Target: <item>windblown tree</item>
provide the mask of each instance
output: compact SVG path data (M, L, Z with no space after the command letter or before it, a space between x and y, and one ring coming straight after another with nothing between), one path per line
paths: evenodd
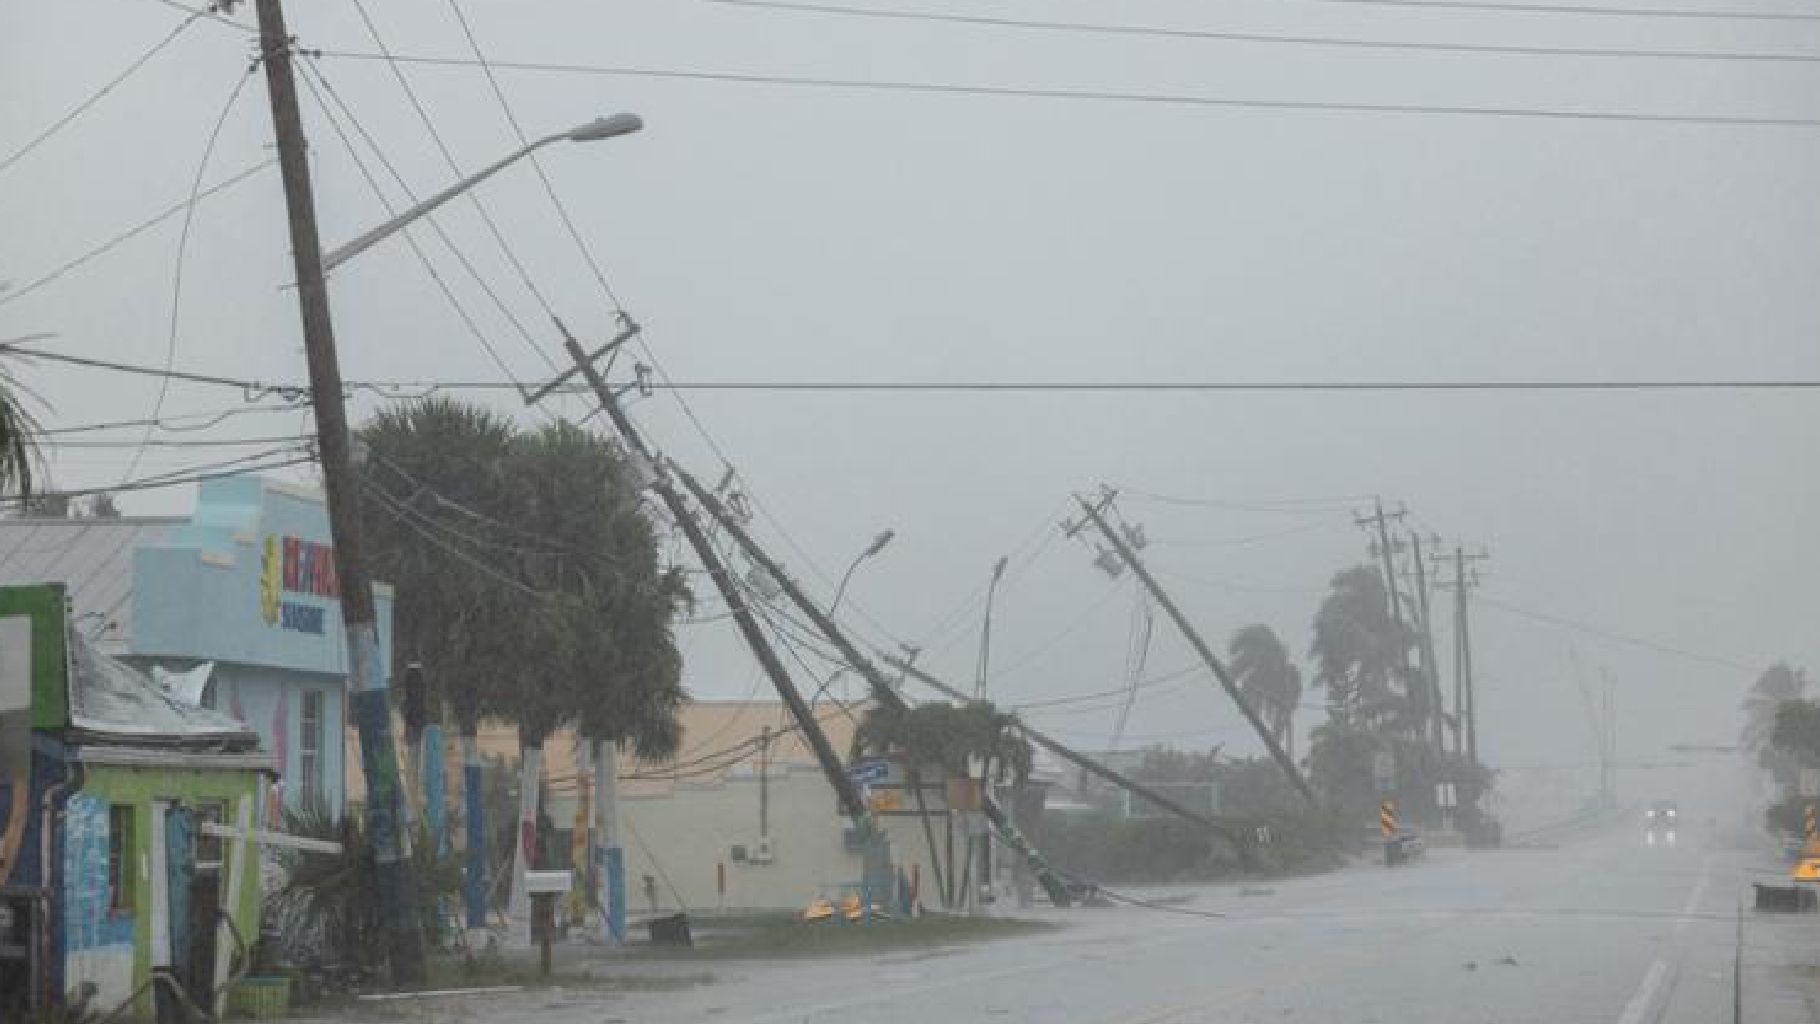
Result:
M1746 718L1741 729L1740 742L1749 752L1760 753L1771 747L1779 708L1782 703L1799 698L1805 692L1806 674L1780 662L1766 669L1757 679L1740 705Z
M1780 662L1762 672L1741 703L1744 719L1740 734L1740 743L1756 765L1766 771L1775 784L1786 790L1795 787L1801 767L1820 767L1820 761L1805 758L1799 730L1793 724L1801 714L1802 698L1807 683L1805 672ZM1773 827L1779 827L1778 816L1798 815L1800 811L1792 801L1785 800L1771 806L1768 813Z
M1411 675L1405 671L1416 635L1407 625L1392 618L1388 592L1379 572L1368 566L1358 566L1336 573L1314 619L1314 638L1309 655L1316 661L1311 684L1326 689L1333 714L1354 724L1375 729L1391 728L1419 733L1424 716L1419 687L1411 687Z
M1302 673L1292 662L1288 649L1267 625L1255 624L1241 628L1233 635L1228 645L1230 668L1246 701L1261 717L1277 742L1293 756L1293 718L1303 692Z
M640 504L641 485L618 444L571 423L556 423L519 438L512 446L510 520L538 545L522 551L517 560L521 580L542 599L524 602L516 620L527 652L496 695L493 714L518 725L524 794L540 785L535 773L545 741L559 726L572 725L586 738L628 745L642 755L659 758L673 754L681 739L676 712L686 698L681 686L681 660L671 626L687 608L691 598L680 570L660 566L656 531Z
M380 411L356 432L368 450L361 508L373 574L394 586L392 678L404 681L408 665L419 664L422 690L407 708L406 747L415 765L422 762L416 748L425 719L445 709L462 739L464 785L469 851L485 851L487 834L477 735L507 668L522 655L512 623L522 595L476 567L498 560L500 546L508 483L506 463L516 431L509 421L482 407L433 396ZM468 924L485 925L486 857L472 854L468 861Z
M945 906L953 906L960 882L953 858L948 858L945 871L923 790L924 774L933 769L945 778L967 778L971 761L981 761L984 779L1008 777L1018 785L1027 780L1034 763L1034 752L1015 715L999 711L990 701L970 701L963 705L932 703L903 707L879 704L868 710L853 735L853 757L869 753L896 757L902 764L921 820L935 884Z
M38 398L18 380L16 369L17 353L14 358L0 362L0 496L15 498L29 498L41 473L40 451L36 439L40 428L24 401ZM36 340L44 335L13 338L0 344L0 348L14 343ZM4 284L0 282L0 291L4 291Z

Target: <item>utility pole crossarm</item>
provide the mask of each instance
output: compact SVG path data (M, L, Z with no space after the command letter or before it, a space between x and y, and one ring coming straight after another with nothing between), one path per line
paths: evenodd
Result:
M1318 802L1316 796L1289 756L1256 712L1244 698L1228 671L1173 600L1161 587L1130 545L1106 520L1100 508L1077 494L1076 499L1090 521L1094 523L1174 622L1215 676L1219 683L1263 742L1271 756L1290 779L1300 794L1312 805Z

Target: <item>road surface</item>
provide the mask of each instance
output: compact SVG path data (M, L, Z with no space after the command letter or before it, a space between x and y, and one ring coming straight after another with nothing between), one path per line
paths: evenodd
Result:
M1726 849L1697 834L1684 834L1674 848L1644 846L1640 818L1636 829L1627 823L1549 847L1490 851L1435 850L1424 860L1395 870L1373 865L1258 887L1227 886L1169 890L1184 910L1225 914L1221 918L1134 908L1045 913L1067 924L1054 932L964 949L787 964L704 964L716 981L680 991L607 994L577 990L474 1001L436 1019L579 1024L715 1022L721 1024L1036 1022L1047 1024L1193 1024L1197 1022L1448 1024L1503 1022L1639 1024L1730 1021L1738 899L1761 855Z

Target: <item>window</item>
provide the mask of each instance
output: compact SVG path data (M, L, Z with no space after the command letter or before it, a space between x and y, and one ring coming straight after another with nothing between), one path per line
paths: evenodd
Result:
M112 805L109 810L108 861L109 908L117 912L129 912L133 910L136 884L134 829L134 807L130 805Z
M202 832L200 826L206 823L220 824L225 821L226 803L218 800L199 801L194 812L198 828L195 842L197 870L219 869L222 865L223 855L223 841L220 837L208 835Z
M303 692L300 720L299 755L300 778L298 792L302 807L317 806L322 800L321 757L323 737L323 692L311 690Z

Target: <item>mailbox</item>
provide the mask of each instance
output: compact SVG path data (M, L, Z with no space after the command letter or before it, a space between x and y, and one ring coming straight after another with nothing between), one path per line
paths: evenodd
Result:
M572 872L568 870L534 870L526 872L526 892L531 895L556 894L566 893L573 888Z

